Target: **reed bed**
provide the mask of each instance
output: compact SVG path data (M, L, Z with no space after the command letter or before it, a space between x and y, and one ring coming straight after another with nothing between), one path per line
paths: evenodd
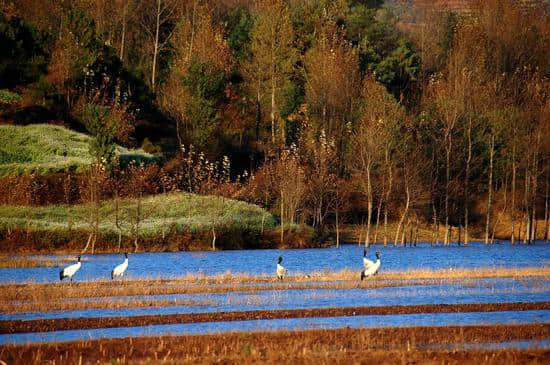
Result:
M210 306L215 304L215 302L208 300L174 299L148 299L118 300L94 301L88 301L84 300L74 301L63 301L59 300L34 302L0 302L0 311L7 314L30 312L48 312L74 310L95 309L116 309L131 308L154 307L179 306Z
M103 340L90 340L67 343L29 345L10 345L0 346L0 361L11 364L50 363L149 364L153 363L170 364L193 363L257 363L344 364L355 363L402 364L406 363L449 364L546 364L550 355L550 349L509 350L463 350L460 345L467 343L495 343L507 341L539 339L547 338L550 328L549 324L530 324L526 325L492 325L398 328L283 331L251 333L231 333L199 335L149 337ZM458 349L442 350L425 349L432 344L447 344L456 345Z
M70 263L74 263L75 259L73 256L61 257L33 256L6 256L2 255L0 258L0 268L23 268L46 267L60 267ZM85 257L80 260L83 262L88 261Z
M550 267L501 268L491 267L484 268L454 268L434 270L425 269L390 272L382 272L367 280L385 280L438 279L487 278L506 277L531 277L550 276ZM239 283L266 282L271 282L276 281L272 274L254 275L247 273L234 273L230 271L214 275L199 274L189 273L182 277L172 280L179 282L188 282L206 284ZM324 271L309 273L292 273L286 277L286 281L299 282L322 281L358 281L360 270L343 269L338 271Z
M267 285L243 284L232 284L225 286L203 285L165 284L146 283L134 281L121 285L109 282L66 283L56 284L11 284L0 285L3 295L0 299L0 303L14 301L28 301L43 302L58 298L115 297L157 295L184 294L216 294L234 292L251 294L259 291L272 290L278 290L282 291L289 290L318 289L367 289L408 285L428 285L440 283L441 280L388 281L354 282L350 281L334 282L319 282L305 283L295 282L285 283L275 282Z

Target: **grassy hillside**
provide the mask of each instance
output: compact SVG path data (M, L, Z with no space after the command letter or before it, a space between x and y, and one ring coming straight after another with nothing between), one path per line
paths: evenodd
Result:
M260 232L263 220L265 229L273 228L276 223L272 215L258 206L244 202L215 196L202 196L185 193L170 193L146 197L142 200L140 211L140 241L145 242L149 240L158 242L160 237L166 237L183 233L194 235L209 232L214 226L220 235L227 231L238 232ZM57 244L66 238L73 240L80 235L76 233L87 233L91 230L88 218L90 210L89 205L55 205L43 207L17 206L0 205L0 231L15 230L29 231ZM113 200L101 203L99 231L104 240L116 241L118 233L115 223L115 211ZM120 200L120 218L122 222L122 235L127 238L132 237L131 226L135 219L137 201L133 199Z
M84 134L75 132L59 126L44 124L35 124L24 126L0 125L0 176L13 175L21 175L33 173L41 174L59 172L68 169L79 172L83 171L90 165L91 159L89 152L89 143L90 137ZM129 150L119 146L117 152L123 162L134 159L139 161L152 159L154 157L141 150Z

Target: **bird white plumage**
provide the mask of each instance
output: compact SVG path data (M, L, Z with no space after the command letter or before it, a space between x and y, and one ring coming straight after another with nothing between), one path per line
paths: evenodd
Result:
M366 258L366 251L364 248L363 253L363 260L364 270L367 270L375 264L374 262Z
M79 269L80 269L81 265L81 258L79 255L77 263L70 265L66 267L62 270L60 272L60 280L62 281L65 277L69 277L72 282L72 278Z
M284 275L287 273L287 269L281 264L282 262L282 257L279 257L278 260L276 272L278 280L282 280L284 279Z
M378 271L381 265L380 254L380 252L376 252L376 257L378 259L374 263L364 257L364 269L361 273L361 280L362 280L366 277L373 275L375 275ZM365 262L365 261L369 261L368 268ZM364 250L364 255L365 257L366 253Z
M111 274L111 278L114 279L114 277L118 277L118 276L122 277L124 274L128 266L128 255L129 254L125 253L125 258L124 262L118 265L112 270Z

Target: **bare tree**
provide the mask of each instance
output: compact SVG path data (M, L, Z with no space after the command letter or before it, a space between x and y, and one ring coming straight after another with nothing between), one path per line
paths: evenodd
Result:
M177 17L178 4L178 0L146 0L141 3L142 7L138 10L141 15L140 20L141 29L145 32L149 41L152 53L151 58L151 74L150 78L151 88L154 93L156 86L158 59L161 51L166 51L175 28L175 21Z

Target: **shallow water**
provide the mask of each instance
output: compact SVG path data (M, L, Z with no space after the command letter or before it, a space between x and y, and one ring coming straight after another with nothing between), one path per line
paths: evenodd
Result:
M533 282L525 279L501 278L488 278L490 279L467 280L462 283L373 288L335 289L262 290L244 293L234 292L211 294L183 294L95 298L80 298L75 300L87 301L156 300L183 300L190 301L190 305L172 305L157 307L72 310L42 313L38 312L9 314L0 314L0 319L22 320L67 318L181 314L205 312L263 310L300 309L336 307L404 305L481 303L502 302L530 302L545 301L550 298L550 282Z
M334 247L319 249L208 251L161 253L142 253L130 254L130 261L127 276L133 278L171 278L184 276L189 273L211 275L225 272L273 275L278 257L283 256L284 260L283 264L288 268L289 274L322 272L348 269L360 271L362 266L362 248L355 244L346 244L338 248ZM471 243L468 247L459 247L455 245L448 247L432 247L427 243L421 243L416 247L399 247L375 245L368 249L368 257L373 260L375 251L382 252L382 263L380 272L422 269L476 268L483 267L546 267L550 265L550 245L539 240L533 245L511 245L503 240L501 244L486 245L478 242ZM114 266L123 261L123 254L98 254L94 255L83 255L84 261L81 268L73 278L77 281L86 281L110 279L110 273ZM59 268L40 268L0 269L0 283L11 282L54 282L59 280Z
M242 332L305 329L329 329L349 327L354 328L431 326L489 324L536 323L550 323L550 310L540 310L536 311L514 311L481 313L477 312L467 313L441 313L394 315L343 316L323 318L298 318L267 320L257 320L195 323L108 328L97 329L75 330L0 335L0 344L14 343L18 344L29 343L63 342L81 340L90 340L104 338L120 338L142 336L177 335L213 333L233 331Z

